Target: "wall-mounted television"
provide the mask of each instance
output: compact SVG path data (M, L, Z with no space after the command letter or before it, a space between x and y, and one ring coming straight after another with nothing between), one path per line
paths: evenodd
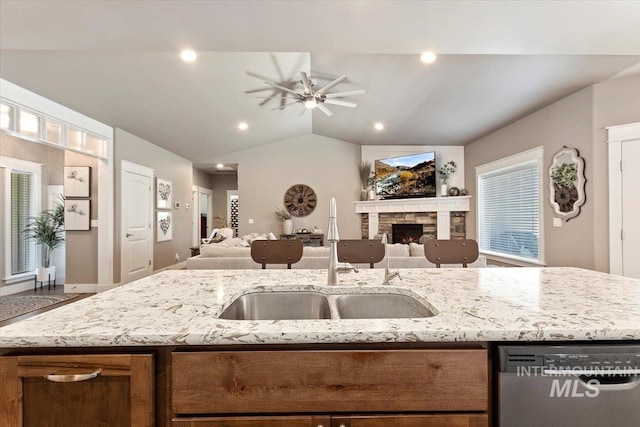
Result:
M436 197L436 167L435 152L428 152L423 153L377 160L375 162L375 182L376 194L382 198Z

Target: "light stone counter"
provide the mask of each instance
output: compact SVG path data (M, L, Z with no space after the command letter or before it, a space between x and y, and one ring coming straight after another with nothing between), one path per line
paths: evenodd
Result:
M576 268L501 268L459 269L400 269L402 279L385 290L416 295L437 310L438 316L420 319L245 321L224 320L216 318L235 297L259 288L269 291L296 290L317 290L328 293L380 291L383 271L379 270L362 270L357 274L342 275L340 287L326 287L326 270L195 270L167 271L76 302L0 329L0 348L21 347L62 347L314 343L377 343L410 342L587 340L640 340L640 281Z

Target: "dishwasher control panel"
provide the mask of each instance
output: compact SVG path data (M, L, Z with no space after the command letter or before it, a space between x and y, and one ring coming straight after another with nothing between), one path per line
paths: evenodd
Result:
M528 367L542 369L584 369L595 370L640 369L640 345L604 345L549 346L545 345L537 346L506 346L500 348L500 372L515 372L519 369Z

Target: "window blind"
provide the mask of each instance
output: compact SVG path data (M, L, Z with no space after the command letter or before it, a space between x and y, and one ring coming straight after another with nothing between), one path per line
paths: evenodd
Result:
M11 176L11 275L23 273L32 269L32 255L29 241L23 232L30 220L31 204L32 178L30 174L16 171L12 171Z
M537 165L534 161L501 171L489 172L478 176L479 187L478 192L479 216L478 220L480 249L509 257L516 257L539 261L539 185Z

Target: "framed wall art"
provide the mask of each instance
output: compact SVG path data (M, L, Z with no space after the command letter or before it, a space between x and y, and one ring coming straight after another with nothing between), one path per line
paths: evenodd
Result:
M172 209L172 192L173 190L171 181L164 180L157 177L156 184L156 207L160 209Z
M91 214L90 210L91 204L90 200L65 200L64 205L64 211L65 231L85 231L90 230Z
M91 185L91 167L87 166L64 166L64 178L63 182L64 186L64 198L85 198L90 197Z
M165 241L172 240L172 216L171 212L157 211L157 223L156 229L157 237L156 241L159 242Z

